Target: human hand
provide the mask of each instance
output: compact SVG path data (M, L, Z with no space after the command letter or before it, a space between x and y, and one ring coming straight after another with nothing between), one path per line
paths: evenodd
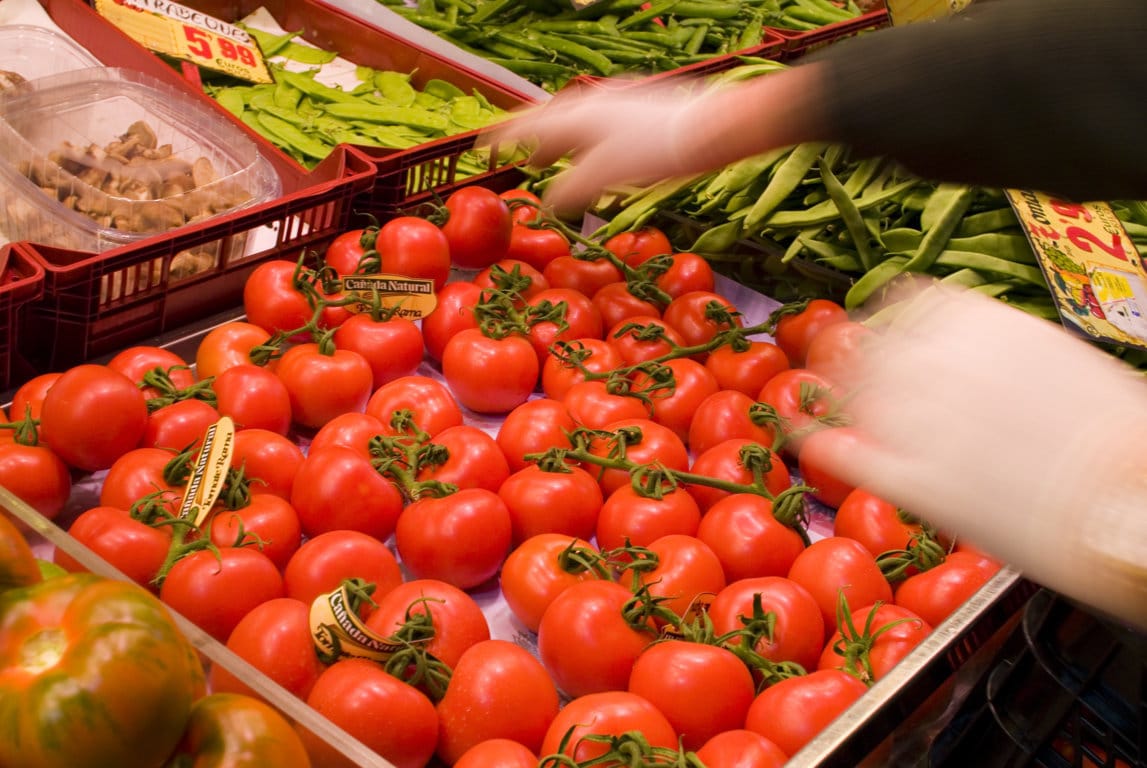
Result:
M932 286L910 297L864 355L847 412L866 447L850 450L841 443L826 459L829 469L1014 565L1034 581L1147 629L1147 475L1144 471L1143 442L1147 432L1147 382L1133 370L1057 326L976 294Z

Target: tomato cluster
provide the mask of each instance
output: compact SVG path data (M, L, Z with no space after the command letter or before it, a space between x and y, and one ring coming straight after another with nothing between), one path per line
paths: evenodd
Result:
M14 400L12 439L0 444L0 483L8 484L6 449L51 454L35 506L56 515L68 497L70 471L106 470L98 504L71 522L72 535L396 766L536 764L562 752L579 761L616 750L646 750L651 766L684 748L709 767L782 764L996 572L998 565L825 471L819 457L826 439L849 438L840 410L842 376L870 331L829 301L785 305L763 324L747 327L702 257L673 251L664 235L650 226L597 243L544 216L530 193L471 187L446 200L444 220L406 215L338 238L318 268L280 260L255 268L245 290L246 319L213 327L198 347L194 367L163 348L133 347L103 366L86 365L25 385ZM194 459L208 428L224 415L238 426L221 498L199 526L178 515ZM418 323L375 304L354 313L338 278L372 271L432 280L437 306ZM312 606L340 594L378 654L317 645ZM494 637L476 595L494 587L537 651ZM808 495L839 509L833 534L813 542L806 524ZM217 668L210 680L215 691L250 693L244 682ZM310 752L337 766L328 746L309 738Z

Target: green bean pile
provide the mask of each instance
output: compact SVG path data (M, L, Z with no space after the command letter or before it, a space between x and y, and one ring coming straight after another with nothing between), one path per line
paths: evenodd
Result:
M829 0L655 0L644 10L645 0L605 0L577 11L569 0L420 0L413 9L402 0L380 0L394 11L468 51L488 59L553 92L578 74L612 76L626 73L667 71L762 44L765 26L807 30L854 18L862 13L853 0L838 6Z
M504 117L507 112L490 103L479 91L468 94L449 82L431 78L418 89L412 82L412 74L359 66L355 74L362 84L353 90L343 90L317 82L312 71L296 72L271 64L275 83L253 85L230 80L205 83L205 91L232 114L305 167L312 168L340 144L404 150L447 136L484 127ZM291 42L293 35L273 36L249 29L259 41L269 59L273 54L317 67L338 54ZM478 153L470 152L459 158L458 177L481 173L487 167Z

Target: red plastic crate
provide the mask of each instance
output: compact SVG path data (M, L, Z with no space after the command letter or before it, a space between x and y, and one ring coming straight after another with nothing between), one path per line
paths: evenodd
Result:
M787 62L800 58L818 49L856 35L890 26L891 20L886 8L880 8L852 19L825 26L815 30L799 31L776 28L771 29L782 41L782 60Z
M28 365L17 354L17 334L22 307L42 297L44 289L44 271L37 261L24 251L21 244L3 245L0 251L0 262L6 263L0 283L0 392L29 375Z
M38 245L24 245L44 271L44 298L28 307L26 322L19 339L19 351L41 371L56 370L82 362L240 304L245 278L261 263L275 259L295 259L306 250L319 250L350 226L355 197L373 187L376 166L350 147L340 147L306 178L307 184L268 202L98 254ZM215 265L186 276L172 273L172 264L181 253L197 250L214 255ZM247 250L247 241L255 236L263 247Z

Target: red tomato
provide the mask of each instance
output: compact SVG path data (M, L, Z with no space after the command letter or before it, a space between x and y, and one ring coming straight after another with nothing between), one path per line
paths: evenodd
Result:
M736 579L717 594L709 606L707 614L713 622L714 631L719 635L748 627L761 631L753 649L763 657L775 662L795 662L807 671L815 668L823 648L825 639L824 620L815 598L797 583L779 575ZM742 638L734 638L733 642L740 643Z
M656 375L648 375L643 372L636 372L633 376L635 389L642 392L649 392L653 402L652 415L654 421L672 429L683 441L687 440L692 422L699 407L707 398L720 390L714 376L700 363L688 358L677 358L663 362L659 367L671 373L674 383L671 389L655 390Z
M24 445L19 442L0 442L0 484L49 519L57 517L67 504L72 488L72 481L68 466L51 448L41 445Z
M832 427L808 434L804 439L798 458L799 471L804 484L814 489L813 496L830 507L837 508L854 489L851 484L841 479L826 469L826 452L831 445L834 449L843 439L859 447L859 440L854 437L855 433L848 427Z
M887 552L906 550L914 537L921 533L922 527L920 523L894 505L863 489L856 489L847 495L838 508L833 523L833 534L859 541L875 558Z
M277 259L259 264L244 281L243 305L247 321L270 333L285 332L296 332L312 320L315 314L314 308L296 281L298 266L293 260Z
M586 737L591 735L616 736L635 731L641 734L649 745L677 750L679 737L663 714L651 703L639 695L623 690L616 690L577 697L564 706L547 731L540 754L545 755L566 754L580 765L603 755L609 747L599 741L587 741ZM564 743L566 748L558 749Z
M456 587L439 580L427 579L412 579L397 586L377 601L378 605L367 618L366 627L385 637L393 636L410 618L424 622L429 621L433 628L433 637L424 644L426 652L453 669L465 651L478 642L490 639L490 628L480 607L470 595Z
M257 537L256 546L282 571L301 545L302 539L301 525L294 507L286 500L274 494L263 493L251 495L247 505L233 510L217 510L210 519L210 539L218 546L236 546L242 534L246 534L248 544L251 536Z
M312 452L322 450L332 445L338 445L358 451L364 458L371 458L370 443L373 438L386 433L386 429L382 422L374 416L364 413L348 413L336 417L319 429L311 439L308 450Z
M640 495L631 485L621 485L604 502L597 519L596 540L602 549L614 549L624 546L626 541L635 546L647 546L657 539L670 534L695 535L701 520L701 512L692 496L683 489L676 489L657 497Z
M697 345L709 343L720 331L743 326L740 316L732 303L720 295L710 291L694 291L675 298L662 312L662 319L679 333L686 345ZM714 317L714 313L726 313L724 318Z
M108 367L124 375L137 385L142 384L146 374L157 369L167 375L175 389L186 389L195 383L196 377L186 361L178 354L169 349L151 345L136 345L123 350L113 356L107 363ZM142 389L149 400L161 393L152 387L147 387Z
M443 463L436 465L427 465L418 474L418 481L433 480L451 484L460 489L480 488L496 493L510 473L507 461L494 438L484 431L471 425L461 425L446 428L433 437L434 444L445 450L447 457Z
M373 226L368 228L358 228L341 233L328 246L323 258L325 265L335 270L338 275L342 276L353 274L359 270L362 263L364 254L373 249L378 229Z
M696 750L716 734L741 727L755 695L755 685L749 669L733 652L721 647L681 640L667 640L650 646L638 657L630 675L628 690L647 700L662 713L679 736L685 749Z
M307 699L308 705L398 768L424 768L434 753L438 737L438 716L434 706L424 693L387 673L381 665L369 660L352 658L339 661L327 668L316 681ZM327 753L333 752L332 748L309 731L303 730L301 734L312 758L319 765L345 765L345 760Z
M751 486L754 476L754 469L746 465L746 458L752 463L760 460L766 490L775 497L791 485L791 477L781 458L766 446L748 438L734 437L718 443L695 458L690 473ZM730 495L729 491L694 483L687 486L687 490L694 496L703 514L719 501Z
M724 389L710 395L697 406L688 434L688 444L694 455L700 455L715 445L731 438L742 438L751 440L765 446L771 446L775 438L774 426L766 410L759 406L755 407L755 401L749 396L738 390Z
M767 382L778 373L791 367L784 353L773 343L762 341L751 341L747 350L737 351L730 345L721 346L711 352L705 360L705 366L713 373L722 389L736 390L752 398L756 397Z
M592 294L592 300L601 315L604 327L609 328L630 319L646 317L658 317L661 309L656 303L638 296L631 292L629 284L623 280L604 285Z
M536 465L529 465L509 476L497 490L511 516L514 546L538 534L553 533L586 539L593 537L603 499L601 490L595 477L580 467L566 467L560 471L546 471Z
M203 400L190 399L173 402L150 412L145 430L139 444L142 447L154 447L180 451L200 444L208 428L217 422L221 415L217 409Z
M673 253L673 248L667 236L656 227L648 226L633 231L620 233L607 239L603 245L608 250L631 267L635 267L656 256Z
M696 536L709 545L719 558L727 578L731 581L760 576L784 576L805 547L800 535L796 530L776 519L772 502L760 495L743 493L728 495L714 503L702 517Z
M411 319L395 316L386 320L376 320L367 313L353 314L335 330L334 341L336 347L358 353L366 360L372 373L372 392L384 384L404 376L413 375L423 360L424 341L421 329Z
M744 729L732 729L716 735L704 744L696 753L698 759L708 768L781 768L788 760L788 756L777 746L761 735Z
M43 401L48 389L64 374L61 372L52 372L35 376L19 386L13 394L9 412L11 419L17 421L29 415L34 419L39 419L41 414Z
M69 466L88 471L107 469L117 458L137 446L146 428L148 413L145 396L133 382L124 375L102 365L82 364L69 369L54 383L45 395L40 420L40 438Z
M220 642L225 643L233 629L248 612L266 601L284 596L283 578L274 563L263 553L252 547L222 548L217 551L198 550L177 560L166 576L160 589L160 598L174 610L190 620Z
M136 448L120 456L108 470L99 492L100 505L129 511L132 506L145 497L150 496L170 514L176 513L184 493L182 484L169 482L165 471L175 455L172 451L159 448Z
M407 569L415 578L442 580L463 590L477 587L495 576L510 549L512 537L511 517L506 505L495 492L482 488L468 488L441 498L425 497L410 503L400 515L395 533L398 552Z
M132 518L125 509L98 506L87 509L74 520L68 530L69 535L125 574L130 580L155 592L159 590L152 582L166 558L172 543L170 527L155 528ZM70 572L87 570L62 549L56 548L53 561Z
M859 543L851 539L834 536L814 542L800 554L792 564L788 577L802 586L813 595L821 609L826 628L835 631L837 624L837 612L842 592L850 605L868 606L877 602L892 603L892 591L871 554Z
M507 556L500 573L500 584L503 597L514 616L531 631L536 633L545 610L560 593L576 583L602 577L573 551L580 548L596 556L598 550L587 541L559 533L540 533L526 539Z
M939 625L981 588L1000 570L1000 563L977 554L957 551L950 553L940 565L911 576L899 585L895 592L895 601L897 605L911 610L933 626Z
M898 663L931 633L933 627L911 611L895 604L879 604L852 610L845 625L837 630L828 640L817 665L817 669L841 669L869 683L882 679Z
M196 371L201 379L217 377L224 371L232 366L253 363L250 354L255 348L266 343L271 337L270 332L253 323L241 321L231 321L215 327L208 331L200 341L196 354Z
M452 255L450 241L444 232L434 223L416 216L399 216L386 222L378 231L375 246L380 258L378 273L433 280L435 292L441 291L449 276Z
M454 765L466 751L484 741L496 738L510 739L535 752L540 748L549 726L559 711L558 692L544 667L528 650L508 641L492 639L477 643L465 651L455 667L445 694L437 706L440 724L437 754L448 765Z
M550 287L546 279L539 269L524 261L512 258L506 258L495 262L478 273L473 280L474 284L485 290L497 290L506 291L520 295L523 299L528 299L535 294Z
M456 334L446 345L442 358L443 376L460 404L479 413L506 413L526 401L537 385L540 369L540 361L531 343L523 336L511 335L498 339L486 336L480 329L466 329Z
M454 764L454 768L537 768L538 756L521 744L509 739L488 739L473 746L461 755Z
M744 727L763 736L775 744L786 754L794 755L868 690L867 686L856 678L840 670L818 670L807 675L793 677L772 685L757 696L750 707Z
M854 321L846 320L828 325L815 334L808 346L805 363L805 367L824 376L829 380L838 383L856 370L863 347L873 336L874 332L864 324Z
M606 425L603 431L614 434L614 439L597 439L590 444L590 453L599 456L607 456L617 443L619 435L624 437L626 457L637 464L646 464L657 462L669 469L684 471L689 467L689 455L683 441L672 430L649 419L631 418L617 421ZM610 468L596 471L603 493L607 497L623 485L629 485L631 481L630 475L625 471Z
M383 424L387 435L397 435L406 432L394 426L393 417L399 411L409 411L413 418L413 423L432 437L446 428L463 424L463 417L459 405L444 383L427 376L410 376L398 379L380 387L371 395L366 406L366 413L375 417Z
M793 366L804 367L810 344L819 332L830 325L848 320L847 311L837 303L824 299L813 299L802 309L796 312L783 314L777 322L774 337L776 344L783 350Z
M570 245L568 239L561 233L551 228L535 228L516 223L511 230L510 242L505 256L529 264L536 269L544 271L549 264L557 259L570 256Z
M544 267L543 274L550 287L574 290L588 297L592 297L603 286L623 280L623 274L609 259L585 259L569 254L567 248L567 253L551 259Z
M438 292L436 308L421 320L421 329L427 352L434 360L441 360L447 342L461 330L479 327L473 308L481 301L482 289L471 282L458 281L449 283Z
M318 677L325 668L316 654L309 621L310 605L297 599L283 597L267 601L254 608L235 626L227 640L227 647L294 695L305 700ZM256 695L248 685L222 665L212 664L209 676L212 691Z
M279 360L276 372L286 387L290 400L293 421L301 426L317 429L339 414L364 410L372 392L373 375L369 364L358 352L336 349L330 354L324 354L317 343L306 343L294 346L287 350Z
M510 470L515 472L533 464L524 457L532 454L544 452L553 447L570 448L567 434L576 428L576 424L563 403L549 398L541 398L526 402L511 411L502 422L497 434L496 441L506 458Z
M560 288L550 288L537 294L528 302L533 311L541 312L548 307L554 310L563 307L564 327L551 320L536 322L530 328L529 337L538 356L539 364L543 364L549 353L550 346L557 341L566 341L583 338L602 338L603 325L600 313L589 298L575 290Z
M344 580L357 578L376 586L371 598L380 601L403 582L402 573L395 557L382 541L357 531L337 530L320 534L304 542L290 559L283 571L285 595L309 605L318 597L338 589Z
M479 269L507 257L513 223L509 207L499 195L491 190L480 186L468 186L457 190L449 195L444 203L449 216L441 229L448 241L450 256L453 263L467 269Z
M622 366L623 362L614 347L601 339L586 338L563 342L559 342L557 346L561 354L550 353L543 362L541 377L542 388L547 397L559 401L573 385L586 379L582 369L595 373L606 373ZM577 360L581 367L572 363L573 358Z
M670 265L668 269L656 277L655 282L657 287L673 298L695 291L715 291L715 279L713 269L707 260L697 254L689 252L670 253Z
M685 342L679 333L660 318L647 316L631 318L611 326L604 339L615 349L624 365L634 365L660 358L672 352L678 347L684 346Z
M220 414L232 417L237 429L256 428L286 435L291 425L291 405L289 392L282 380L270 370L261 366L240 363L229 367L215 376L212 385L217 401L216 407Z
M785 438L782 449L794 456L798 456L804 440L812 432L827 426L832 426L839 417L839 400L829 381L818 374L803 368L792 368L778 373L767 382L757 396L758 400L773 407L782 419L783 430Z
M623 608L634 595L623 586L613 581L588 580L570 586L555 597L542 616L537 635L538 656L560 689L573 698L596 692L625 690L634 663L643 650L654 640L655 634L651 626L636 628L628 624L623 614Z
M297 512L304 534L310 538L322 533L343 530L360 532L381 541L386 540L394 531L403 506L402 494L391 480L381 475L367 459L353 449L340 446L331 446L319 451L310 451L300 466L291 493L291 502Z
M649 404L642 398L622 393L613 393L606 380L590 380L574 383L562 396L561 401L571 416L578 425L591 429L604 429L608 424L624 419L647 419L651 416Z
M528 223L538 220L541 216L542 201L535 193L523 188L512 188L498 193L510 208L512 217L515 223Z
M696 607L705 596L715 595L726 586L726 578L719 558L710 546L696 537L680 534L669 534L650 543L647 548L658 562L655 568L636 572L640 581L654 597L665 598L662 605L679 617L688 617L692 608Z
M304 460L304 454L295 442L276 432L254 428L237 430L234 438L231 463L233 468L242 468L252 494L272 493L290 501L296 476Z

